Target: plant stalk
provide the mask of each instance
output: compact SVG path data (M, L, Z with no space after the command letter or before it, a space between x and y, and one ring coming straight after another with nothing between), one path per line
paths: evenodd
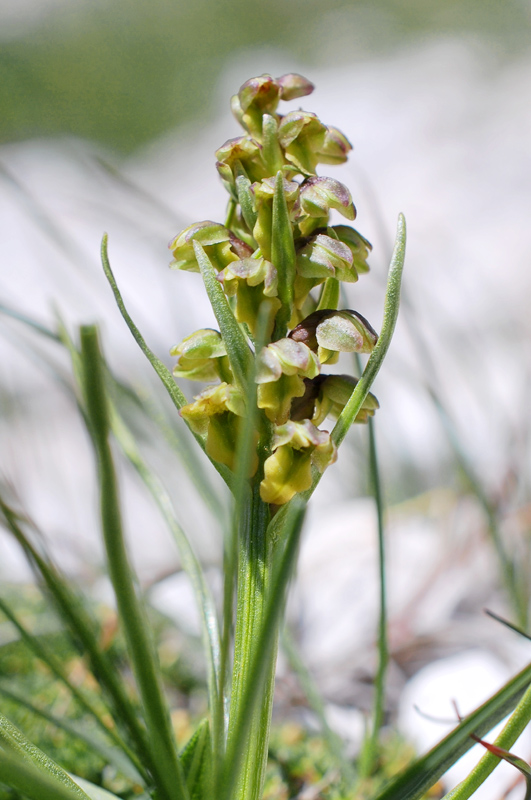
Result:
M238 565L237 606L231 700L228 739L228 751L234 737L238 735L236 722L245 711L242 705L249 681L251 668L263 626L271 563L271 556L266 533L270 515L268 506L260 499L259 480L255 479L252 492L248 496L247 507L243 509L240 523ZM256 704L245 750L232 793L233 800L260 800L266 768L274 686L274 680L278 640L278 630L274 643L265 654L260 655L267 660L264 680L255 690L261 693L261 701Z

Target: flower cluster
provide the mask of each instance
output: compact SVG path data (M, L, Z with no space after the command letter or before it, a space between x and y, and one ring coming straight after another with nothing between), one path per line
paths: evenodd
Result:
M322 366L335 363L341 352L371 353L378 336L364 317L354 310L338 310L340 282L355 282L368 268L369 242L350 226L329 224L332 210L351 222L357 214L348 188L336 180L315 174L318 164L341 164L352 147L341 131L323 124L314 113L298 110L282 115L277 112L279 103L311 94L314 86L302 76L290 74L275 79L267 74L247 81L232 99L232 111L246 133L228 141L217 152L217 169L230 196L226 224L205 221L189 226L172 240L173 268L200 272L197 252L203 252L213 268L253 358L259 420L256 437L266 439L262 464L258 453L252 465L253 475L259 469L261 500L279 506L311 486L311 467L322 471L336 459L336 450L329 433L317 427L328 417L337 417L348 401L357 382L351 376L322 374ZM180 410L192 430L205 437L206 450L212 459L234 469L238 438L248 411L249 393L235 378L229 345L217 330L205 329L195 332L170 351L177 359L174 375L213 384ZM369 393L355 421L366 422L379 406L375 397Z

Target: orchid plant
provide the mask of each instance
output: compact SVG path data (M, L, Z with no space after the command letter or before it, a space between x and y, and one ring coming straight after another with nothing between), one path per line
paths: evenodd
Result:
M202 221L189 226L171 240L172 268L200 273L219 328L198 329L172 348L173 372L153 353L127 311L109 262L105 235L102 248L103 267L124 320L198 444L231 491L232 507L224 541L222 609L215 603L201 567L164 485L145 461L117 400L118 383L102 356L97 327L84 326L76 343L60 321L54 331L18 313L13 315L70 352L75 381L72 390L91 437L98 469L101 526L118 615L138 696L133 699L125 689L111 652L101 644L101 633L90 607L59 571L28 519L1 496L0 517L33 565L100 687L99 703L73 682L63 664L2 599L0 609L26 644L96 722L102 738L97 741L41 708L32 709L114 760L131 780L135 796L150 800L261 800L267 763L277 649L289 582L295 568L304 510L324 471L336 461L338 450L352 424L369 422L372 466L377 474L372 420L379 403L370 390L390 344L397 317L405 249L405 221L400 214L379 335L359 311L341 307L342 283L355 284L368 270L369 242L349 224L357 215L349 190L337 180L316 174L318 166L344 163L352 146L344 135L308 111L279 109L280 104L309 95L314 88L306 78L292 74L275 79L268 74L246 81L232 100L232 110L244 134L225 143L216 153L218 171L229 196L225 222ZM197 598L207 670L208 713L182 752L178 751L152 632L125 542L113 440L137 472L167 522ZM531 716L530 666L460 724L454 732L382 790L378 800L417 800L472 743L518 705L495 748L509 747ZM106 800L115 796L61 769L0 712L0 781L32 800ZM345 797L362 796L359 781L375 769L386 660L383 542L382 536L379 692L373 725L356 768L339 754L344 769ZM367 360L359 376L329 371L346 352ZM190 402L175 379L207 384ZM200 495L222 515L207 486L198 481ZM452 794L453 800L464 800L474 789L467 783Z

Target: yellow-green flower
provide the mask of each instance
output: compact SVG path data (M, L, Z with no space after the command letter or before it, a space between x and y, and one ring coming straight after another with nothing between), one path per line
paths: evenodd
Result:
M193 246L195 241L201 244L215 269L221 270L231 262L252 255L252 249L221 224L210 221L203 221L189 226L182 231L170 242L169 247L174 256L174 261L169 265L173 269L179 269L196 272L200 272Z
M365 318L356 311L348 310L321 309L312 313L290 332L289 338L299 342L304 342L311 350L316 351L321 364L336 362L340 352L371 353L379 337Z
M223 282L224 288L228 296L235 296L236 300L234 310L235 317L239 322L247 324L253 336L257 334L257 328L261 306L266 302L268 311L268 319L265 334L268 339L273 329L275 316L281 305L278 296L277 285L278 281L277 272L272 263L262 258L247 258L242 260L233 262L218 274L218 279Z
M232 384L222 383L217 386L208 388L195 397L194 402L181 408L180 413L195 433L206 437L206 451L209 456L216 461L226 465L234 471L237 451L237 444L241 431L242 421L246 414L246 408L243 396L239 389ZM257 456L252 465L251 476L256 471L258 464Z
M258 385L257 396L258 407L264 410L269 420L278 424L282 424L288 420L291 405L293 398L302 396L305 390L303 378L312 378L318 375L320 370L319 362L315 354L303 343L287 338L283 338L262 349L257 358L257 368L256 381Z
M275 429L272 446L273 452L264 462L264 478L260 485L260 494L263 501L275 505L285 504L296 494L310 488L312 481L312 465L322 472L337 459L337 451L328 432L319 430L308 420L301 422L290 421Z
M170 350L170 354L177 357L178 361L173 370L174 376L198 381L213 382L222 379L233 379L224 344L220 333L213 329L201 329L186 337L180 344L175 346Z

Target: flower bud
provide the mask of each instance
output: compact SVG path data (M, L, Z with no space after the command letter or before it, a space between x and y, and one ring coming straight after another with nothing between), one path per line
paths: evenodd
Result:
M175 346L170 351L170 355L179 357L173 372L174 376L198 381L211 382L219 380L222 376L231 374L225 347L220 333L212 329L201 329L186 337L180 344Z
M313 378L319 374L320 366L317 358L313 352L304 344L285 337L267 346L258 354L257 363L256 381L258 385L257 400L258 407L264 409L268 419L279 424L287 421L293 398L303 396L305 389L303 378Z
M296 494L310 488L312 481L311 469L313 464L321 473L337 459L337 451L328 432L317 429L308 419L303 422L288 421L285 425L276 428L272 442L273 454L267 458L264 464L264 478L260 485L260 494L263 501L275 505L285 504Z
M276 80L280 87L280 99L287 101L311 94L315 87L309 80L298 74L291 73L282 76Z
M247 258L242 260L233 262L218 274L218 279L223 282L224 288L228 296L236 296L236 302L234 310L235 317L239 322L247 324L254 337L257 333L256 326L258 321L262 304L267 301L268 313L268 321L265 334L268 339L273 329L275 315L282 305L277 296L277 272L272 263L262 258Z
M214 267L219 271L231 262L252 254L252 249L222 225L211 221L203 221L192 225L184 229L170 242L169 247L174 256L174 261L169 265L173 269L181 269L196 272L200 272L192 242L196 241L201 244Z
M240 87L239 93L231 99L231 107L234 115L240 124L253 135L260 139L262 131L262 113L274 114L280 100L281 86L270 75L265 74L247 81Z

